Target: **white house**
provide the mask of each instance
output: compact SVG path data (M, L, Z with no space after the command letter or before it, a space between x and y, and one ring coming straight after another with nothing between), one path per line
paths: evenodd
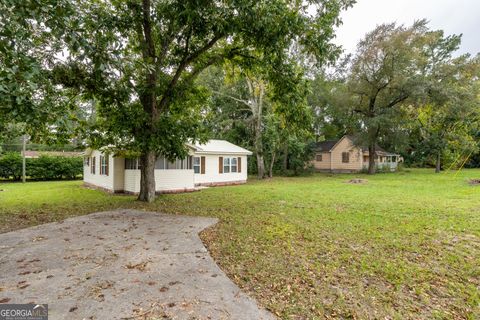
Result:
M171 162L161 156L157 159L155 166L155 176L156 192L161 193L167 193L192 191L199 186L213 186L245 183L247 179L247 156L253 154L247 150L224 140L210 140L205 144L188 144L189 156L185 159L181 159ZM88 149L85 154L84 169L84 182L86 186L94 187L106 190L110 192L121 192L137 194L140 190L140 177L139 160L110 155L98 150Z

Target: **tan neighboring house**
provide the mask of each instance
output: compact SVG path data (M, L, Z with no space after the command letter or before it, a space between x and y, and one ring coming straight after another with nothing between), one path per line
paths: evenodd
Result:
M356 145L352 137L344 136L338 140L329 140L316 143L315 150L315 158L312 163L315 169L319 171L334 172L357 172L368 168L369 160L369 153L368 148ZM378 168L395 171L402 160L400 154L390 153L376 145L375 158L375 163Z

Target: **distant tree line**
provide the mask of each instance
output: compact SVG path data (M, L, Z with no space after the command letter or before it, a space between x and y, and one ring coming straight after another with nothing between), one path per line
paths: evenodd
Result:
M85 1L45 0L40 7L35 0L0 3L1 27L0 42L0 140L27 134L36 142L61 145L79 141L92 147L109 146L113 149L138 152L142 163L139 200L152 202L155 197L154 162L160 153L172 159L188 155L185 143L192 140L202 142L212 137L226 139L253 150L251 169L260 179L279 174L300 174L308 170L314 142L350 134L375 153L376 144L403 155L409 165L434 165L437 169L478 164L479 57L456 54L462 37L455 35L447 36L440 30L431 30L423 19L410 26L391 24L380 25L361 40L354 54L341 58L341 48L332 43L336 28L341 22L340 13L353 4L354 0L286 1L176 1L150 0L128 1ZM375 173L374 157L370 157L369 172Z

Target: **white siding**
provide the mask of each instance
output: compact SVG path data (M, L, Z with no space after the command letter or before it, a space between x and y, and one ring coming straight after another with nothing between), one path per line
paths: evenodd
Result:
M214 155L208 155L197 154L193 155L198 157L205 156L205 174L194 174L194 180L196 185L201 184L213 184L217 183L219 184L233 182L245 182L247 179L247 156L228 155L224 154ZM237 157L241 158L241 173L219 173L219 157L224 157L222 158L231 157L229 158Z
M190 190L194 189L194 185L193 170L176 170L173 169L169 170L155 170L155 179L156 191L162 192L167 191L173 191ZM140 181L141 177L140 170L124 170L124 190L133 193L140 193Z
M114 190L117 191L124 191L124 175L125 159L123 158L113 158L113 164L114 164L110 171L113 173L114 181L113 180Z
M113 191L114 179L114 161L112 156L109 156L109 175L100 175L100 155L102 155L101 151L94 150L90 155L90 162L89 166L84 165L84 182L103 188L108 190ZM93 157L95 157L95 163L96 161L95 170L95 174L91 174L91 169Z
M140 179L141 175L140 174L140 170L124 170L124 191L134 193L138 193L140 190Z
M169 169L171 170L155 170L155 177L156 191L171 191L190 190L194 189L194 175L193 170Z

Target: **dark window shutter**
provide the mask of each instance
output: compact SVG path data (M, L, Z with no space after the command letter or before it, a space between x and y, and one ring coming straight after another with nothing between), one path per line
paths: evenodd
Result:
M237 172L240 173L241 173L242 166L241 159L243 158L239 157L238 156L237 165Z
M105 173L108 177L109 173L109 157L107 154L105 158L106 164L106 171Z
M219 173L222 174L223 172L223 157L219 157Z
M205 174L205 158L203 155L201 158L201 168L200 172L201 174Z

